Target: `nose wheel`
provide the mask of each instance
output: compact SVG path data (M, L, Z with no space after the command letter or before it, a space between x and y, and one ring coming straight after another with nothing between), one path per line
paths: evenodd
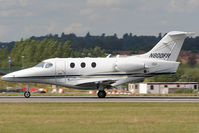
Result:
M29 83L27 83L27 88L25 92L24 91L24 96L25 98L29 98L31 95L29 87Z
M24 96L25 98L29 98L31 95L29 91L25 91L27 92L24 92Z

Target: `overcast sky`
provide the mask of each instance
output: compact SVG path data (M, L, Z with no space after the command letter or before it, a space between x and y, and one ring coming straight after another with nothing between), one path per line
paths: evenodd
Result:
M198 37L199 33L199 0L0 0L0 42L20 40L22 38L27 38L31 36L39 36L49 34L61 34L62 32L69 33L74 33L78 35L85 35L89 31L93 35L100 35L104 32L107 35L111 35L115 33L120 37L125 33L132 33L138 35L158 35L159 32L165 33L172 30L189 31L194 31Z

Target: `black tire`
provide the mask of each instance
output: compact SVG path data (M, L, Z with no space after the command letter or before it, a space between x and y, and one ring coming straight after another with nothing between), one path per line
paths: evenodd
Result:
M24 92L24 96L25 98L29 98L31 96L30 92L26 92L28 91Z
M46 93L46 91L42 91L39 93Z
M104 91L99 91L98 93L98 97L101 98L105 98L106 96L106 92Z

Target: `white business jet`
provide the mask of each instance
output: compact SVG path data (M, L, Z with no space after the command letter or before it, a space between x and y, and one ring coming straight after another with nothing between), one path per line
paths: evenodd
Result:
M111 58L109 55L105 58L58 58L48 59L43 61L34 67L10 73L2 77L2 80L7 81L16 82L37 83L54 84L59 86L63 86L71 88L82 89L94 89L98 90L98 98L106 98L106 93L103 89L108 89L115 86L134 81L157 75L164 74L174 74L177 70L180 63L176 61L178 57L181 48L186 37L193 35L195 33L186 32L172 31L163 37L152 50L144 54L125 57L115 56L117 57ZM31 97L30 96L29 88L27 84L27 89L24 95L27 98Z

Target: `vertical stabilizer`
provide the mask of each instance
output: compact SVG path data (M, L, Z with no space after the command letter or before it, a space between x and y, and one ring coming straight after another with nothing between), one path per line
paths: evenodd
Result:
M188 32L172 31L165 35L157 44L153 49L145 54L141 55L141 57L146 58L151 58L161 60L176 61L178 57L180 51L182 47L184 41L186 37L193 35L195 33Z

